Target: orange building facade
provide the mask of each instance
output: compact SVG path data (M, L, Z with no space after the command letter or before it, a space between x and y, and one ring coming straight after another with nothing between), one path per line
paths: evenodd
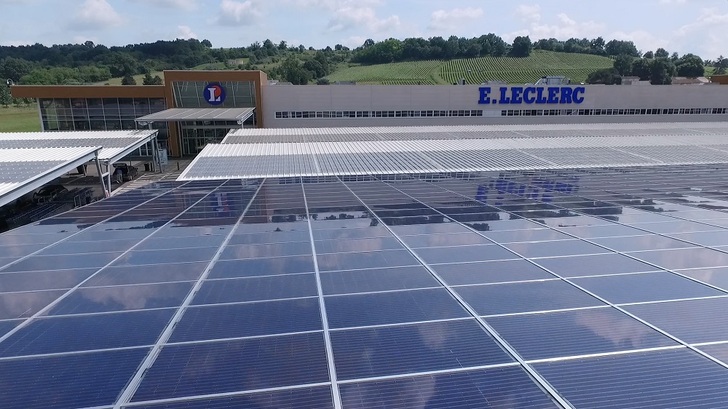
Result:
M44 131L65 130L126 130L146 127L135 119L172 108L255 108L255 115L241 126L250 127L262 127L264 123L262 107L263 88L268 82L266 74L261 71L164 71L164 85L136 86L85 85L73 86L12 86L11 91L14 98L32 98L38 101L39 113ZM154 129L160 129L159 142L162 148L166 148L171 156L193 156L207 143L220 141L230 129L240 128L241 124L234 121L179 121L164 123L154 123Z

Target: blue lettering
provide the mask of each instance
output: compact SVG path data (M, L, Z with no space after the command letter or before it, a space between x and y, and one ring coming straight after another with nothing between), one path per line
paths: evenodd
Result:
M547 103L550 104L558 104L559 102L558 95L559 91L559 87L550 87L546 90L548 90L548 96Z
M585 100L586 87L536 87L532 86L526 87L512 86L514 87L499 87L499 96L496 98L491 87L479 87L479 104L549 104L582 104Z
M501 87L500 90L500 97L499 104L509 104L511 103L511 99L506 95L508 90L509 89L505 87Z
M524 90L523 87L511 87L511 92L512 104L519 104L523 103L522 95Z
M491 89L490 87L481 87L480 89L479 87L480 93L480 98L478 103L481 104L490 104L491 100L489 96Z
M563 104L571 104L572 102L572 95L573 91L571 88L563 87L561 89L561 96L560 103Z
M532 104L536 102L536 98L532 95L537 91L534 87L528 87L524 89L523 101L527 104Z

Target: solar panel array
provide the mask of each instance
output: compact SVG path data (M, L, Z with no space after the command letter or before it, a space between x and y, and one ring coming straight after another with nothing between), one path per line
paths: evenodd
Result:
M33 149L56 148L102 147L98 157L102 160L110 160L115 161L128 154L151 140L158 130L128 130L126 131L95 131L41 132L28 132L0 133L0 149Z
M665 167L576 169L406 176L297 178L157 183L0 235L0 396L3 408L484 408L603 408L728 407L728 317L728 168L724 164Z
M225 143L208 145L180 176L178 180L212 180L224 178L247 178L270 177L398 174L537 169L558 169L578 167L595 167L642 166L711 163L728 163L728 130L723 134L708 134L698 130L696 134L653 134L640 127L622 136L588 136L532 137L527 134L513 138L489 138L483 133L494 132L493 127L471 127L477 131L451 132L447 134L438 132L410 133L401 134L408 139L375 140L356 140L366 133L352 134L356 138L350 141L316 142ZM321 133L322 138L329 137L329 133Z

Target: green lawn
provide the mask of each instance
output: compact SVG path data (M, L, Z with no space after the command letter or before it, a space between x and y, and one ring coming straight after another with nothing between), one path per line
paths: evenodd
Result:
M37 108L37 106L33 105L26 107L17 107L13 106L7 107L0 105L0 132L36 132L41 130L39 115Z

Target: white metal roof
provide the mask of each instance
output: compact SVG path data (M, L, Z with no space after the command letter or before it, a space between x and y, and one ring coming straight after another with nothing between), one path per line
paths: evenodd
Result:
M98 159L112 163L116 162L150 141L157 135L158 130L128 130L126 131L81 131L5 133L0 133L0 149L60 148L87 147L102 147Z
M185 121L237 121L242 123L253 115L255 108L172 108L138 118L137 117L136 122L141 123L164 122Z
M26 149L0 149L0 206L7 204L28 193L50 182L80 165L92 160L102 148L98 147L48 148Z
M391 135L395 130L411 136L406 139L349 140L345 141L307 142L230 143L207 146L177 180L309 176L393 174L563 168L580 167L632 166L709 163L728 163L728 123L691 123L687 124L626 124L507 126L447 127L418 127L420 134L409 128L381 128L381 134ZM295 131L315 137L325 135L348 135L340 129L268 130L237 131L230 135L246 134L256 136L268 133L295 136ZM488 137L489 133L503 131L505 127L511 136ZM366 130L349 128L353 135L364 135ZM466 137L473 134L482 135L478 138ZM422 135L440 136L431 139ZM535 136L536 131L545 136ZM553 136L562 133L568 136Z
M595 136L652 136L675 135L702 135L707 134L728 135L728 122L691 122L677 123L653 123L579 124L517 125L484 125L388 127L299 128L263 128L235 129L229 133L222 143L310 142L333 142L424 139L485 139L508 138L557 137L572 136L576 137Z

